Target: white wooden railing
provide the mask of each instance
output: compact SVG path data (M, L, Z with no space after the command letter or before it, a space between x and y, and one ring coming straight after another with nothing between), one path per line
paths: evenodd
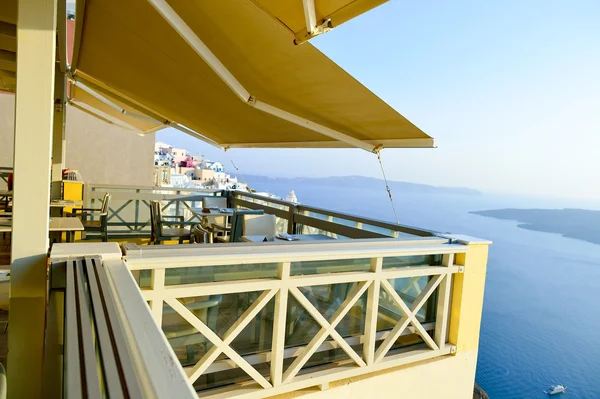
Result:
M85 184L84 201L86 207L99 208L105 193L109 192L111 196L108 214L108 231L109 237L114 238L149 237L151 231L150 208L150 202L154 200L161 201L163 214L170 215L187 215L186 222L200 223L200 219L190 212L185 213L186 209L202 207L202 199L206 197L217 196L224 194L222 190L187 188L109 185L101 184Z
M469 247L441 238L430 237L408 240L386 239L343 240L327 242L252 243L205 246L126 247L125 263L141 287L141 292L158 326L162 328L176 350L177 336L165 325L165 319L178 315L187 327L191 326L200 339L189 345L185 370L190 383L205 396L227 396L262 397L279 394L450 354L457 349L448 343L450 294L454 274L464 272L464 267L454 263L455 254L465 254ZM210 322L207 313L194 310L199 303L218 308L220 319L225 319L227 309L238 309L229 323ZM298 315L309 315L318 327L299 339L289 332L310 323L295 323ZM251 350L236 350L235 339L251 342ZM337 353L336 357L310 362L311 357ZM348 331L340 333L344 318L350 319ZM346 287L343 294L330 294L335 287ZM318 294L328 291L329 299L317 300ZM203 349L190 354L190 347ZM239 370L243 370L248 377L240 377ZM223 305L228 301L235 305Z

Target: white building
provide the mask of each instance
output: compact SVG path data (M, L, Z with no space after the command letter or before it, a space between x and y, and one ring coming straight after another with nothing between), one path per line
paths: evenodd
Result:
M186 175L182 174L171 174L170 179L171 184L170 185L171 187L175 187L180 188L189 187L191 180Z

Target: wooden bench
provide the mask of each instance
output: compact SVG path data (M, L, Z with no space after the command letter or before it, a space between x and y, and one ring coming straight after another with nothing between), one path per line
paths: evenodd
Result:
M109 286L109 282L100 257L96 256L56 260L51 263L46 340L46 393L51 396L70 398L101 398L106 396L112 398L143 398L142 389L135 372L131 354L126 339L124 330L117 313L116 302Z

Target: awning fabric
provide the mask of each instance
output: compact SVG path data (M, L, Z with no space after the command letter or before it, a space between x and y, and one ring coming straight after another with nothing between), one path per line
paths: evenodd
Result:
M388 1L386 0L313 0L317 26L323 23L327 20L331 20L331 26L336 27L361 14ZM303 2L298 0L251 0L254 2L293 33L297 41L303 41L309 38L308 29L307 31Z
M242 102L216 74L146 0L104 0L87 2L76 71L76 77L143 107L161 118L181 124L226 147L349 147L324 135L263 112ZM433 147L433 140L371 92L309 43L294 45L292 32L250 0L192 1L186 0L168 0L169 4L193 31L248 91L258 99L293 114L377 146L394 147Z
M130 115L141 115L138 111L133 109L112 96L105 94L101 96L118 107L125 111L125 113L119 111L114 107L108 104L84 89L73 84L70 84L70 97L72 102L79 106L84 108L92 113L107 119L114 121L126 127L129 127L140 132L147 133L153 132L163 127L162 123L155 123L146 119Z

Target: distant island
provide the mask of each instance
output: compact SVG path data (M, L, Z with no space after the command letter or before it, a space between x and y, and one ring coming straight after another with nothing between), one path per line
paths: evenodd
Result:
M522 223L517 226L524 229L561 234L565 237L587 241L596 244L600 244L600 211L587 210L581 209L501 209L497 210L472 211L471 213L495 218L499 219L512 220Z
M272 177L249 175L243 175L246 181L250 187L264 183L276 183L290 185L297 183L307 184L315 186L354 188L360 188L368 190L379 190L383 188L385 183L382 179L362 176L343 176L316 178L306 178L302 177L290 178ZM391 190L404 193L433 194L448 194L474 196L483 195L480 191L474 189L462 187L444 187L388 180Z

